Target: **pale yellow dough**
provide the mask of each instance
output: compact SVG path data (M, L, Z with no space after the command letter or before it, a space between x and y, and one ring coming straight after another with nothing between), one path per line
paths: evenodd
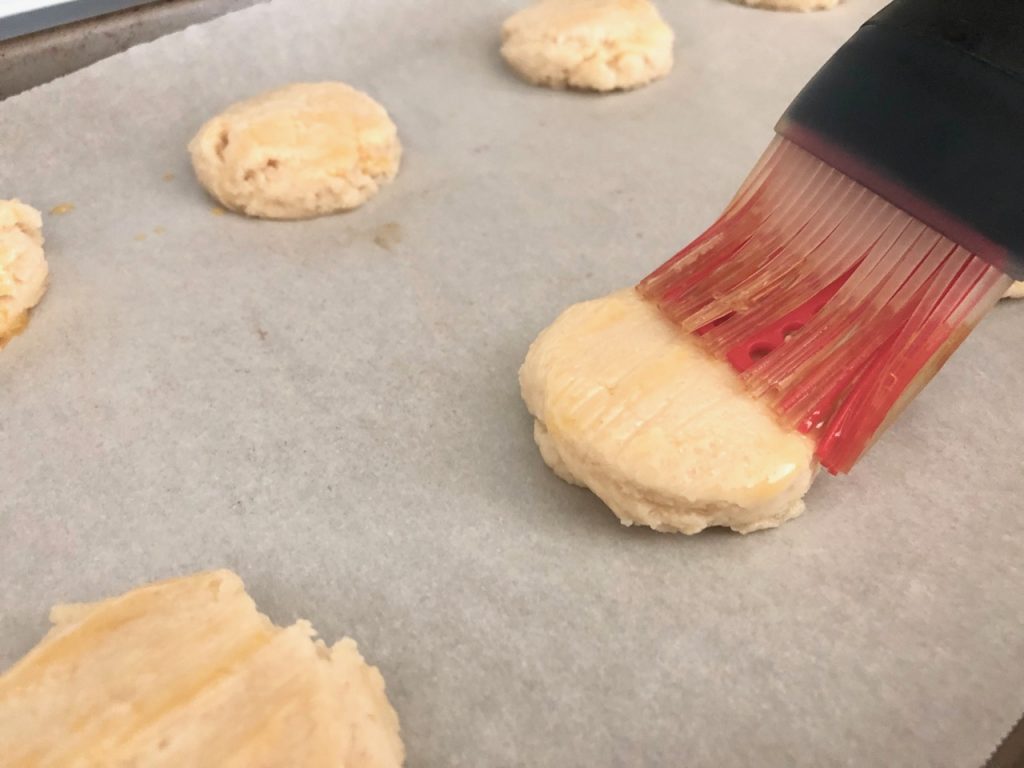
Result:
M753 7L775 10L807 12L831 9L839 5L844 0L733 0L736 2Z
M768 408L748 394L739 378L728 365L710 357L631 288L609 296L570 307L533 342L520 372L521 393L535 421L535 437L545 461L562 479L589 488L606 503L625 525L640 524L659 530L694 534L710 526L726 526L743 533L776 526L804 511L802 499L815 475L814 444L806 436L781 428Z
M16 200L0 200L0 347L23 327L27 320L29 311L39 303L47 287L48 267L43 250L42 221L39 211Z
M399 169L401 149L396 127L383 107L367 95L341 82L293 84L235 104L206 123L188 145L194 169L200 184L226 208L252 216L274 219L301 219L355 208L376 194L381 186L393 180Z
M553 88L574 88L601 91L635 88L667 75L672 68L674 34L649 0L541 0L510 17L503 23L501 53L512 68L529 82Z
M344 639L328 649L304 620L282 630L257 611L239 578L229 571L215 571L152 584L98 603L56 606L51 612L52 629L32 651L0 678L0 754L4 768L145 766L156 768L395 768L405 759L396 716L386 697L381 673L366 664L351 639Z
M1024 281L1015 281L1009 288L1003 298L1016 299L1024 298Z

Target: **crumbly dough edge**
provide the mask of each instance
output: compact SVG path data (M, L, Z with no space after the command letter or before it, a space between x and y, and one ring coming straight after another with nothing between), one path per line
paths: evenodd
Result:
M766 514L764 508L751 509L728 503L673 498L638 485L607 470L602 474L599 466L585 457L577 448L549 433L542 419L534 418L534 437L544 461L558 477L571 484L587 488L604 502L625 526L643 525L660 532L695 535L710 527L726 527L740 534L775 528L805 512L803 497L813 481L813 472L805 485L795 485L790 491L798 490L795 499L783 504L771 514Z

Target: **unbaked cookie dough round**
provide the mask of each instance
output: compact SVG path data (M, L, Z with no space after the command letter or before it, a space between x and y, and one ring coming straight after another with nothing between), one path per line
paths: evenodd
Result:
M0 346L24 327L30 310L38 304L46 290L48 274L48 266L43 252L42 220L39 211L16 200L0 200Z
M603 500L625 525L640 524L662 531L692 534L711 526L726 526L743 533L777 526L804 511L803 498L817 470L812 439L781 427L768 407L750 395L729 364L712 358L632 288L569 308L533 342L520 372L521 393L535 421L534 436L545 461L563 480L586 487Z
M383 107L366 94L340 82L292 84L235 104L207 122L190 142L189 149L197 178L204 188L226 208L252 216L274 219L302 219L354 208L371 198L398 173L401 149L396 127Z
M738 3L753 7L773 10L807 12L831 9L840 4L844 0L732 0Z
M1024 281L1015 281L1009 288L1003 298L1012 299L1019 299L1024 298Z
M0 677L0 750L6 766L146 766L150 768L212 768L216 766L258 766L265 768L399 768L405 760L398 719L387 698L380 671L366 663L351 638L327 647L305 620L282 629L258 612L238 576L228 571L213 571L151 584L96 603L57 605L51 611L52 628L36 647Z
M510 66L528 82L553 88L572 88L601 91L636 88L668 74L672 68L674 34L649 0L541 0L510 17L503 23L501 53Z

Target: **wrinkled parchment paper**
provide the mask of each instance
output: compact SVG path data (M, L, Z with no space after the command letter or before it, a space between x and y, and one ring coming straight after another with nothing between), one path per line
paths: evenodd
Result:
M623 528L594 496L556 480L537 454L515 376L530 340L566 305L634 282L710 224L767 143L775 120L802 84L880 3L858 0L821 15L768 13L713 0L663 1L664 14L678 32L676 69L668 80L633 93L601 97L535 89L509 75L497 55L498 27L512 3L438 0L280 0L147 44L0 105L0 196L17 196L44 210L72 202L74 211L45 218L53 286L25 333L0 353L0 664L12 663L43 635L50 604L114 594L149 580L222 565L237 569L262 607L281 623L308 616L328 640L350 633L383 672L401 718L411 766L977 766L1024 708L1024 407L1024 305L1001 305L850 478L818 481L804 517L776 531L744 537L718 532L687 538ZM358 212L302 223L270 223L217 214L191 176L184 145L204 119L230 102L283 82L340 78L370 92L392 111L407 151L396 183Z

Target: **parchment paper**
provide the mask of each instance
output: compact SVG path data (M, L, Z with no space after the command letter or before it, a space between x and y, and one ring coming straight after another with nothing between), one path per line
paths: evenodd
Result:
M534 89L505 72L497 53L498 27L513 3L439 0L278 0L137 48L0 105L0 192L46 209L70 201L75 210L45 220L53 287L25 333L0 353L0 607L0 664L10 664L42 637L50 604L112 595L149 580L222 565L240 571L258 602L278 623L308 616L328 640L350 633L383 672L401 720L411 766L978 766L1024 708L1024 468L1019 443L1024 430L1024 305L1001 305L849 479L821 478L809 497L807 515L779 530L745 537L719 532L688 538L623 528L593 495L558 481L539 459L515 376L529 342L564 306L634 282L710 224L767 143L775 120L808 77L881 2L856 0L822 15L766 13L715 0L661 3L678 36L676 69L668 80L638 92L601 97ZM343 79L374 94L394 114L407 151L398 181L360 211L305 223L271 223L215 214L190 174L184 145L205 118L236 99L291 80Z

